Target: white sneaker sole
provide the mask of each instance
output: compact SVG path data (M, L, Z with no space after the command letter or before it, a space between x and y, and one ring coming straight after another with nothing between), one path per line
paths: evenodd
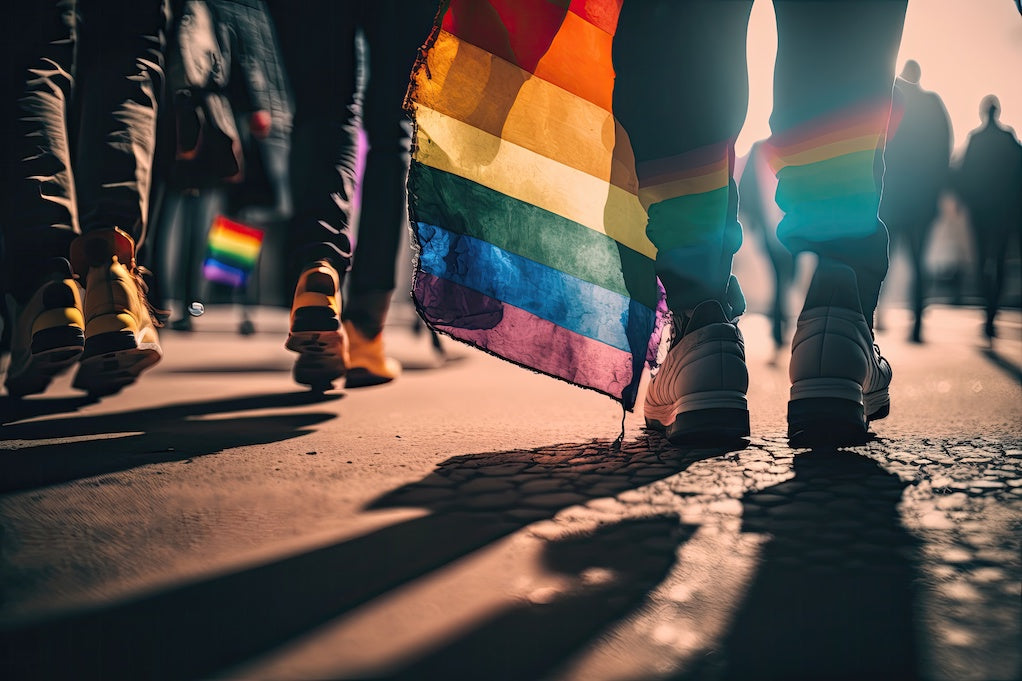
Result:
M732 390L717 390L687 394L670 405L653 405L646 401L644 407L644 416L647 427L664 433L670 441L677 444L713 440L733 440L750 436L747 398L743 392Z

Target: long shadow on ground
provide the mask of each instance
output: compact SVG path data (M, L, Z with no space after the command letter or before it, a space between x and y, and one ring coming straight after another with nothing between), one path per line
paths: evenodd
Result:
M743 497L743 531L768 534L769 538L754 580L719 651L679 678L687 679L770 680L785 681L818 679L860 681L867 678L906 681L919 678L915 606L918 542L903 526L898 508L906 484L870 459L853 452L821 449L800 454L794 460L794 478Z
M727 456L737 448L681 450L652 435L616 448L606 441L452 457L426 478L383 495L370 508L424 507L432 513L357 538L249 568L94 608L0 628L0 670L5 678L66 679L186 679L220 674L283 645L354 608L569 506L619 494L683 472L696 461ZM870 459L845 451L817 450L795 456L794 478L744 496L743 530L769 536L750 588L718 650L710 651L679 677L685 679L912 679L918 677L914 607L917 543L902 526L898 507L905 484ZM642 603L671 570L679 547L693 531L670 514L621 521L547 544L543 559L548 570L577 577L594 567L614 577L603 581L574 580L580 586L547 603L520 603L417 658L385 673L399 679L535 679L551 673Z
M265 409L311 405L341 397L335 394L323 395L310 392L295 392L188 403L94 416L56 418L0 426L0 439L29 441L65 439L61 442L0 450L0 493L31 489L128 469L148 464L182 460L215 453L231 448L283 441L308 433L307 428L336 417L335 412L307 412L202 420L201 416Z
M274 648L351 609L538 520L552 517L561 509L590 499L613 495L683 471L695 461L727 454L729 449L677 450L656 437L615 448L609 441L562 445L534 450L453 457L423 481L398 489L375 502L372 507L421 506L432 510L431 515L399 523L361 537L251 568L83 611L0 628L0 662L6 678L81 679L183 679L209 676ZM575 570L579 565L607 563L629 577L610 594L594 590L546 611L563 632L541 646L543 654L525 668L522 662L508 669L529 676L556 662L632 605L660 580L673 560L673 544L656 554L655 560L624 565L650 533L679 533L677 519L656 518L609 529L591 540L550 547L547 558L553 570ZM480 635L529 636L541 610L509 614L500 624ZM443 655L422 665L444 668ZM609 554L613 546L625 548L618 557ZM477 668L468 675L479 679Z
M681 524L676 516L662 515L643 518L632 518L601 527L591 533L575 535L546 544L542 555L543 565L549 571L573 577L579 586L547 603L524 602L483 623L462 637L415 661L387 678L396 680L429 679L486 679L496 681L528 680L541 678L613 624L642 605L650 592L666 579L674 565L678 546L688 540L695 527ZM608 575L608 580L587 584L583 577L596 569Z
M983 348L979 351L987 360L1017 382L1022 382L1022 367L1018 364L1008 359L1002 354L991 348Z

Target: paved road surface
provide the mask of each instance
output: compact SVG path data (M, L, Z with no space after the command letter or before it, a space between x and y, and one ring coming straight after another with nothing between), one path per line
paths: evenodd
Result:
M256 678L554 679L558 680L836 678L1012 679L1020 677L1020 527L1022 523L1022 315L1007 312L995 352L981 347L977 309L931 308L925 346L906 344L907 316L890 309L881 344L895 368L892 414L868 445L844 451L792 451L783 436L787 369L771 366L766 320L752 314L741 322L750 347L752 438L744 449L677 449L642 430L641 412L626 416L624 444L615 449L622 411L609 399L539 376L449 342L446 364L406 329L409 311L399 307L387 339L408 370L394 385L314 397L290 382L283 311L259 309L256 336L238 337L232 310L212 310L191 335L164 333L165 360L138 385L92 405L60 380L49 394L16 405L4 400L0 444L0 673L6 678Z

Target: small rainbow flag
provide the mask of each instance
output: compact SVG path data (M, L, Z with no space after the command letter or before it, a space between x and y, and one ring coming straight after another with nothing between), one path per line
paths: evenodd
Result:
M264 231L229 219L223 216L217 216L214 220L208 236L208 251L203 267L203 274L208 281L226 284L236 288L243 286L257 263L264 235Z

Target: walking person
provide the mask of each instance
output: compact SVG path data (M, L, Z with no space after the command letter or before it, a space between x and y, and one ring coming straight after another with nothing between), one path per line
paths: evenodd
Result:
M157 108L163 88L163 48L169 10L165 0L49 0L12 4L5 9L0 44L4 66L2 108L5 157L1 197L3 214L4 286L13 323L11 358L4 383L10 396L21 396L45 391L54 376L78 364L73 386L95 395L108 395L135 381L143 371L158 362L163 354L134 254L146 231Z
M765 156L763 140L752 145L738 183L739 203L739 216L743 229L756 235L769 261L773 275L773 294L770 310L772 338L774 342L774 354L770 364L776 366L783 349L789 326L788 298L795 277L796 263L795 258L776 238L776 228L782 216L774 200L776 189L776 180Z
M968 211L977 251L977 270L985 308L984 334L991 346L997 334L995 322L1004 283L1006 255L1013 235L1022 250L1022 148L1013 130L999 124L1000 104L995 95L989 95L981 101L980 114L984 124L970 133L965 153L957 173L957 192Z
M395 283L395 259L407 212L406 180L410 158L411 124L402 108L417 50L429 33L436 10L434 3L409 0L369 0L337 3L328 0L294 3L281 0L268 3L278 31L285 66L293 90L295 110L290 169L294 214L287 240L295 286L287 348L298 354L293 375L296 382L323 389L347 373L347 388L388 382L397 376L401 367L383 353L382 329ZM357 252L352 245L359 127L365 128L369 146L361 194ZM349 299L342 307L341 293L350 268L351 276Z
M889 117L895 62L907 5L904 1L832 2L775 1L778 41L769 150L778 181L776 200L783 213L777 237L792 253L813 252L820 259L794 333L789 371L792 384L788 409L788 434L794 444L859 441L865 436L869 422L888 416L891 369L874 342L871 322L888 264L888 233L878 217L880 182L873 162L882 144ZM624 2L614 43L615 84L614 111L629 136L635 156L640 198L648 213L647 233L657 247L656 268L674 316L674 338L664 363L648 387L644 409L647 424L675 440L749 436L744 340L735 322L744 310L744 297L730 266L742 238L734 178L734 144L746 114L748 91L745 51L747 25L752 3L696 0L689 2Z
M435 328L511 361L619 399L626 410L636 403L643 367L656 363L664 311L656 289L660 279L673 320L670 347L646 390L645 422L677 442L749 436L744 340L736 325L746 303L730 265L743 239L738 214L734 144L746 116L748 90L745 45L752 0L642 1L572 3L568 6L451 2L414 76L418 143L410 177L419 259L413 294L418 310ZM811 2L776 0L778 43L770 140L764 147L778 181L775 199L783 214L777 236L791 253L813 252L819 260L792 342L787 430L793 443L854 443L865 438L869 422L888 415L891 369L874 342L871 322L888 264L888 234L878 215L881 164L876 163L889 120L894 70L905 14L905 0Z
M938 94L923 89L920 85L921 68L915 60L907 60L895 83L891 124L883 154L885 169L880 215L891 233L893 241L906 247L912 269L911 297L913 316L913 325L909 340L916 343L922 343L922 320L929 277L926 270L925 255L933 225L939 210L939 197L948 184L950 155L952 147L952 132L947 110Z
M262 232L289 212L286 170L292 116L288 88L269 14L262 0L188 0L177 14L168 49L168 84L171 101L161 121L161 146L169 152L161 168L161 199L154 224L163 290L174 290L181 307L179 316L168 324L172 330L192 331L191 305L198 297L200 269L232 298L245 299L255 256L238 250L235 239L219 239L211 226L222 214ZM251 333L252 324L243 313L240 333ZM212 249L214 260L203 267L203 259Z

